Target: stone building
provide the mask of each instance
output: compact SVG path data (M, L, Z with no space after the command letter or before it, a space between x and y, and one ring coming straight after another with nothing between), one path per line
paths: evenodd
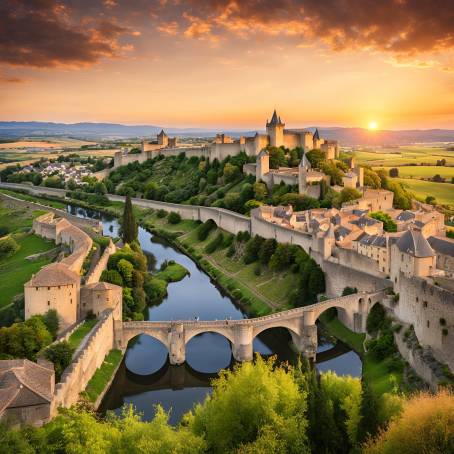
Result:
M49 421L51 417L51 407L55 385L55 375L53 367L46 362L35 363L26 359L0 360L0 418L6 419L16 422L39 425L43 425Z

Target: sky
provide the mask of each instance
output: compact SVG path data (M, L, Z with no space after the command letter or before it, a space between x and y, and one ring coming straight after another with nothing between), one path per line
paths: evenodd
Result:
M454 128L454 4L451 0L153 0L0 0L0 120L75 122L85 121L166 126L249 129L262 128L275 107L288 127L327 126L353 126L366 127L375 121L379 129Z

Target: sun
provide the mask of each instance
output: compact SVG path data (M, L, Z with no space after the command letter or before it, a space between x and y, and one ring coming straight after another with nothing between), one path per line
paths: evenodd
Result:
M370 121L368 125L368 129L371 130L376 130L378 126L377 122L375 121Z

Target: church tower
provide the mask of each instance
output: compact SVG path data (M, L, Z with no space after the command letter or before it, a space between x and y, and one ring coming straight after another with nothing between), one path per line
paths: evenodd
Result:
M168 145L168 137L164 130L161 130L157 137L158 145L160 145L164 147L167 147Z
M267 121L266 126L267 133L269 136L270 145L275 147L279 147L284 145L284 129L285 125L277 114L275 109L270 122Z

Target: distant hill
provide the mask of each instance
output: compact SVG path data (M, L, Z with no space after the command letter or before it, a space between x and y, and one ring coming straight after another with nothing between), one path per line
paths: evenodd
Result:
M110 123L78 123L70 124L46 122L7 122L0 122L0 138L11 139L26 137L54 137L63 136L84 139L117 139L156 136L162 128L161 126L149 125L126 125ZM384 130L372 132L364 128L319 127L321 136L328 139L337 139L344 146L385 146L402 145L416 143L445 142L454 142L454 130L437 129L425 130ZM197 128L165 128L167 134L190 137L205 137L212 136L221 130ZM254 135L256 131L248 131L232 130L230 131L221 131L234 137L242 135ZM303 129L314 131L316 127L309 127Z

